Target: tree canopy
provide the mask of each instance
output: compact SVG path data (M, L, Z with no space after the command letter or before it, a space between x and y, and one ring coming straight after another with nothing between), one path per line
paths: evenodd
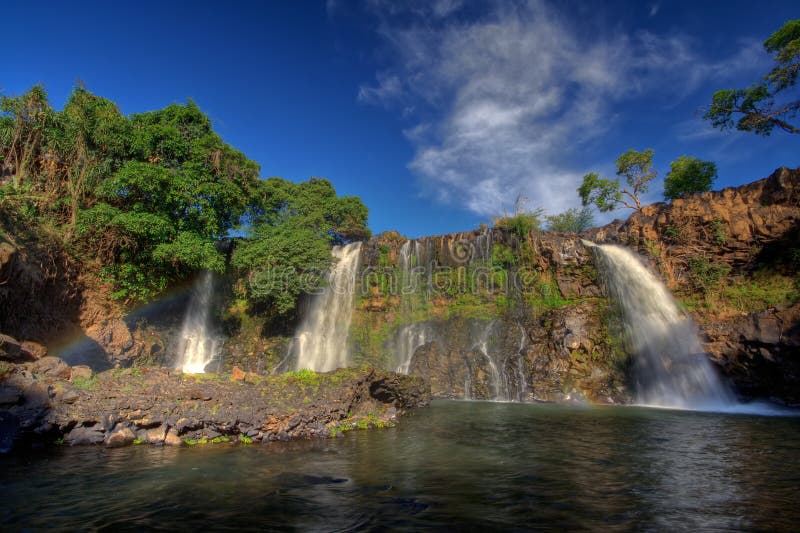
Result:
M674 199L697 193L710 191L713 183L717 176L717 168L715 163L701 160L694 157L681 156L676 160L671 162L669 171L664 181L664 196L668 199Z
M735 128L744 131L750 131L767 137L776 128L792 134L800 134L800 128L788 121L795 118L800 110L800 100L795 93L789 94L795 87L800 69L800 19L788 21L764 42L764 49L774 57L775 64L769 73L765 75L761 81L746 89L726 89L715 92L710 105L704 116L714 127L722 129Z
M251 229L237 250L234 261L248 279L251 297L274 302L282 312L293 307L304 269L325 269L330 261L330 245L368 237L366 207L355 197L339 198L328 180L314 178L298 185L278 178L260 181L259 166L214 133L210 119L192 102L172 104L160 110L124 116L113 102L76 87L61 112L51 108L43 87L36 86L20 96L0 98L0 215L56 229L69 249L89 262L96 262L99 275L114 285L114 297L128 301L145 300L165 289L169 284L202 269L223 271L226 259L215 242L245 224ZM287 295L267 294L256 273L277 264L294 272Z
M370 235L366 225L368 211L358 197L338 197L333 186L328 180L317 178L301 183L292 183L276 178L271 178L260 183L259 201L251 217L249 238L237 244L232 260L234 266L248 273L246 288L249 299L273 309L274 314L282 315L292 312L300 294L318 288L331 263L330 245L365 239Z
M584 176L583 181L578 190L583 206L595 205L602 212L611 211L620 207L626 207L637 211L641 211L640 193L647 192L650 183L658 173L652 169L654 152L651 148L640 152L631 149L617 158L616 163L618 179L601 178L598 173L589 173ZM619 177L624 177L628 186L627 188L621 188Z

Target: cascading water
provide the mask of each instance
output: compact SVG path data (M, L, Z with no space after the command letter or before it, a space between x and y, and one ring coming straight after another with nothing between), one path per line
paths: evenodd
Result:
M341 246L334 246L332 252L335 262L328 275L328 283L321 294L317 295L312 304L308 315L301 325L293 343L297 356L296 369L309 369L319 372L325 372L348 366L348 356L347 341L349 328L351 323L361 243L356 242Z
M184 320L178 342L176 367L186 373L204 373L206 366L218 356L221 345L221 338L214 333L211 321L211 312L214 290L214 278L212 272L207 271L202 274L194 288Z
M627 249L612 245L598 245L584 241L586 245L593 248L598 264L598 269L609 296L617 302L623 314L624 340L627 350L634 355L634 375L636 382L636 402L647 405L693 409L724 409L736 404L733 394L717 375L706 357L692 321L680 311L666 287Z
M415 323L401 327L397 335L394 348L396 356L397 365L395 371L404 374L408 374L415 354L416 350L431 341L433 337L433 329L429 324L423 323Z

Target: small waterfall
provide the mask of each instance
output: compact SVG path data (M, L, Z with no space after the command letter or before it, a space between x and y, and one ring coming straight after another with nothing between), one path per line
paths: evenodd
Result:
M733 395L717 375L705 354L692 321L680 311L668 290L637 258L632 252L622 247L610 245L597 245L584 241L586 245L594 249L599 272L609 295L620 307L623 315L624 339L627 350L634 355L634 374L636 382L637 402L646 405L695 409L719 409L728 407L735 403Z
M200 277L194 288L183 323L178 343L177 352L178 356L176 367L186 373L204 373L206 366L218 356L222 344L220 336L214 334L211 322L211 312L214 290L214 278L212 272L206 271Z
M502 346L493 348L491 344L493 334L500 334L497 330L501 323L494 319L482 329L479 337L473 349L485 357L490 372L492 400L499 401L524 401L525 383L523 355L527 340L524 330L520 325L522 335L518 349L515 353L503 352Z
M396 356L397 365L395 371L399 373L405 374L409 373L413 357L417 349L423 346L432 340L433 336L433 331L431 326L425 323L415 323L401 327L397 335L394 348Z
M328 283L323 292L315 297L308 315L299 328L296 340L293 344L297 354L296 369L309 369L319 372L325 372L348 366L347 339L352 316L361 243L357 242L341 246L333 246L332 255L335 260L328 275Z

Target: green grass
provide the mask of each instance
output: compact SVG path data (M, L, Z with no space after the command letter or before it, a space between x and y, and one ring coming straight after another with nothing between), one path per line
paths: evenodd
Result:
M97 375L93 375L92 377L88 378L77 376L72 379L72 385L76 388L84 390L96 390L98 387Z
M772 273L760 272L750 279L737 279L722 288L721 295L730 307L741 312L756 312L777 305L786 304L800 301L800 280Z

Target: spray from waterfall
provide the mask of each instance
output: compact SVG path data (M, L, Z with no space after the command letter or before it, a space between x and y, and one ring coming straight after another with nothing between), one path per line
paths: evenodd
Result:
M300 327L293 343L293 348L297 354L296 369L309 369L320 372L325 372L349 366L347 340L352 317L361 244L358 242L332 248L332 255L335 262L332 266L327 279L328 282L322 293L316 296L312 303L310 311Z
M206 271L199 278L194 288L184 320L178 341L176 367L186 373L204 373L206 368L219 354L222 343L221 338L215 334L211 321L211 315L214 291L214 277L212 272Z
M632 252L622 247L610 245L597 245L584 241L586 245L593 248L602 280L609 295L620 306L623 318L625 348L634 356L634 373L637 403L648 405L694 409L724 409L736 403L733 394L717 375L703 350L693 321L680 311L668 290L637 258Z

